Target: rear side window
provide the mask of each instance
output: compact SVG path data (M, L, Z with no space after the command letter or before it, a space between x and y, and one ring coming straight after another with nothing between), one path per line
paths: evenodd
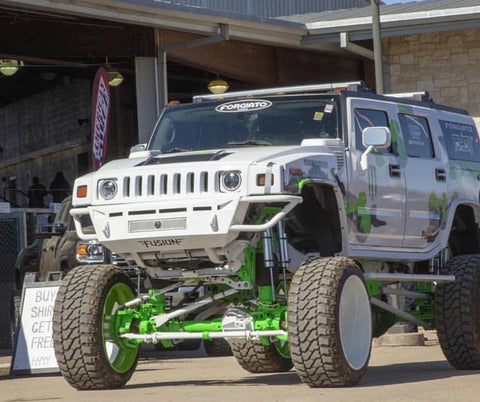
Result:
M409 157L432 158L434 155L430 130L427 119L423 117L419 116L404 114L399 114L399 119L405 143L406 152Z
M355 108L354 113L355 124L355 128L356 148L361 151L365 150L362 139L362 131L367 127L389 127L388 114L384 111L371 109L359 108ZM390 150L383 150L383 149L378 152L387 152Z
M475 126L470 124L439 120L440 125L444 136L448 154L450 159L467 161L480 163L480 142L477 131Z

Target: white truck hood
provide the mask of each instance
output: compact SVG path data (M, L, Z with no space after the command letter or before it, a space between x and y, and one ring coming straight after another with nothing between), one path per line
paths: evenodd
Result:
M216 150L207 150L176 153L166 153L164 154L153 151L146 151L137 153L138 157L134 153L131 158L112 161L106 164L95 173L104 177L109 172L118 172L119 169L129 169L150 164L154 165L202 163L200 164L219 162L255 164L267 163L270 162L284 164L296 159L310 155L321 156L334 155L338 158L342 150L338 148L339 142L335 141L333 149L330 145L326 146L320 143L311 145L291 146L249 146Z

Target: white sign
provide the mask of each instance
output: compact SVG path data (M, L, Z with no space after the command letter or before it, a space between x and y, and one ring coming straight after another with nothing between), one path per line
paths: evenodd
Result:
M59 286L59 282L43 282L39 283L26 283L23 289L20 324L16 340L16 344L11 371L14 373L55 373L59 372L54 350L52 332L52 321L54 305Z

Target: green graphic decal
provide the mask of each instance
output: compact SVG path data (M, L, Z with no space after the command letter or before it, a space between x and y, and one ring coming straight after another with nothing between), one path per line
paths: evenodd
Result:
M365 192L359 193L357 200L347 203L346 208L347 213L350 217L352 221L356 226L358 231L362 233L370 233L371 229L372 220L370 214L366 213L365 209L367 202L367 197Z
M442 193L441 198L437 197L435 193L433 192L432 192L429 197L428 207L430 212L437 213L441 215L441 219L442 221L446 220L447 216L447 206L448 204L447 200L446 193Z

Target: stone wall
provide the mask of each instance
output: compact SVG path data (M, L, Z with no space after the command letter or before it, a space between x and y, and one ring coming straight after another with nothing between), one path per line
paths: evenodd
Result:
M384 51L388 64L388 69L390 92L429 91L435 102L465 109L475 118L478 126L480 126L480 29L464 29L444 32L435 32L387 38L383 43Z
M28 206L28 198L22 194L27 192L33 177L38 176L41 183L48 188L57 171L62 171L72 186L78 170L77 161L78 154L88 152L90 140L91 90L91 80L71 80L67 79L51 89L21 100L0 109L0 136L1 140L0 167L0 196L5 197L22 207ZM13 183L18 191L13 192L8 189ZM51 198L46 198L47 205Z
M33 177L37 176L42 184L48 188L58 171L62 171L72 187L75 178L91 170L91 101L92 79L72 79L65 77L55 87L0 108L0 202L6 198L12 202L12 206L28 207L28 198L24 195L32 183ZM131 146L138 142L135 102L135 87L134 80L125 81L121 86L111 89L111 108L106 161L127 157ZM45 198L46 206L51 202L51 195ZM14 183L16 191L8 190Z

